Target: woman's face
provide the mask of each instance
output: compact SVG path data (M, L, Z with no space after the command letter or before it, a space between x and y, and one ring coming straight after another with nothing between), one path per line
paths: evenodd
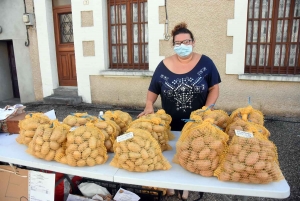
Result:
M180 46L181 44L188 45L192 45L194 44L194 40L193 42L192 39L189 33L180 33L182 34L177 34L174 38L174 46Z

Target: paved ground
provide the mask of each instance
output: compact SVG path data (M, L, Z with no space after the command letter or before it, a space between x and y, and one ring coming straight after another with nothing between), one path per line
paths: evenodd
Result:
M289 197L282 200L287 201L300 201L300 117L293 118L273 116L265 116L265 127L270 131L271 135L270 139L277 146L279 158L280 167L290 187L291 193ZM63 120L66 116L72 112L87 112L91 115L98 115L99 111L114 110L118 109L130 113L134 119L141 110L130 108L123 108L112 106L92 104L87 104L83 103L78 105L48 105L41 102L36 102L34 103L23 104L27 107L25 111L45 112L54 109L59 120ZM202 199L204 201L216 201L227 200L222 195L209 193L205 193ZM12 105L18 103L18 99L14 100L4 101L0 102L0 108L2 108L8 104ZM255 197L249 197L248 200L268 201L275 200L277 199L271 199ZM193 200L198 198L198 192L190 192L189 200ZM242 200L243 198L239 196L227 196L235 201ZM171 201L180 200L175 196L163 199L167 201Z

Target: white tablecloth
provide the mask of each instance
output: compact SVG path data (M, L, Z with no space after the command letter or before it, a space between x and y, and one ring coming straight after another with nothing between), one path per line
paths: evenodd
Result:
M248 184L233 182L224 182L220 181L215 177L203 177L199 175L188 172L179 165L172 162L173 157L176 151L175 145L178 138L179 132L173 132L178 137L169 143L174 149L173 150L163 152L163 155L168 159L172 166L171 170L163 171L155 171L143 173L131 172L122 169L118 169L111 166L109 164L114 154L109 154L109 159L105 164L92 167L73 167L55 162L38 159L26 153L26 146L18 144L15 139L18 135L11 135L0 133L0 161L12 163L41 169L50 170L57 172L103 180L130 184L170 188L185 190L208 192L214 193L239 195L275 198L287 198L290 194L290 188L286 180L282 180L278 182L274 182L267 184Z

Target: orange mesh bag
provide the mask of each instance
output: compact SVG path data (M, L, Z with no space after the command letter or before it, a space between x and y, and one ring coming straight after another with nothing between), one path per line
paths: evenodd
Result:
M44 159L48 161L54 160L56 154L61 154L63 153L62 144L65 142L67 134L68 133L70 128L68 125L59 123L56 119L49 124L43 124L38 127L32 140L29 144L28 148L26 152L38 158Z
M39 125L45 124L49 124L51 120L45 115L42 113L30 113L25 116L25 119L19 121L20 134L19 135L16 139L17 142L21 144L24 144L28 146L32 139L35 134L35 132L37 129Z
M220 157L227 146L228 136L224 132L214 125L212 124L213 120L209 119L202 121L200 117L195 117L194 121L187 122L183 128L182 133L178 140L176 144L176 153L173 159L173 162L180 164L183 168L191 172L204 176L208 177L213 176L213 173L219 164L220 160Z
M277 149L275 145L264 136L260 133L256 133L253 137L244 137L235 135L229 145L226 153L222 157L222 161L220 165L214 173L214 175L218 177L219 180L224 181L230 181L246 183L263 184L269 183L274 181L278 181L284 178L279 167L278 160Z
M220 128L224 130L226 129L229 120L229 116L225 111L221 110L210 110L210 107L203 106L201 109L196 110L191 113L190 118L192 119L195 117L193 116L198 116L202 118L202 120L208 119L212 119L214 120L213 124L214 124Z
M61 157L58 162L64 163L73 166L93 166L102 164L106 162L108 157L106 147L105 149L104 143L105 137L103 133L91 123L89 123L85 126L81 126L77 128L72 132L68 133L67 138L65 156Z
M105 136L105 140L104 144L108 152L113 152L113 144L117 136L119 136L119 135L121 131L120 127L113 121L111 120L106 120L98 119L95 121L93 121L94 126L101 130L101 131L104 135Z
M244 108L239 108L233 111L231 115L230 114L230 119L228 123L229 124L237 120L238 119L242 119L242 120L258 124L263 125L264 125L264 117L262 112L253 108L250 104L249 106L248 106Z
M229 135L230 139L234 136L235 136L235 130L239 130L247 132L251 131L252 132L255 134L257 132L261 133L263 135L268 138L270 136L270 132L263 126L259 124L256 124L251 122L247 122L241 119L237 119L237 120L233 122L229 125L227 127L225 131L225 133L227 133ZM255 128L257 129L254 129Z
M129 113L118 110L114 110L116 111L106 111L102 117L106 120L110 119L111 120L112 120L119 126L121 130L121 134L122 134L127 130L129 125L132 121L132 117L129 114Z
M128 133L121 136L123 137L130 132L132 132L133 137L119 142L116 140L114 144L114 151L115 155L110 164L115 167L125 169L129 171L140 172L147 172L155 170L167 170L171 168L170 164L167 160L162 154L162 152L158 143L147 130L138 129L131 128L127 130Z
M168 143L169 139L168 132L167 128L163 125L161 124L162 122L161 118L155 116L157 115L153 114L148 114L150 115L145 115L141 118L134 120L129 126L129 128L137 128L149 131L154 138L156 139L160 146L162 151L171 150L172 148Z
M89 115L87 114L89 113L72 113L66 117L63 121L63 123L64 123L72 127L76 127L84 125L87 123L92 122L90 121L94 121L98 118L97 117Z

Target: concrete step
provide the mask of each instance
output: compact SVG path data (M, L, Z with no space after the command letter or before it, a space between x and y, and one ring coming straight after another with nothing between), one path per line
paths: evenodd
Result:
M47 97L46 97L42 100L45 100L42 102L49 104L61 104L74 105L78 104L82 102L82 97L80 96L67 96L55 95L51 95Z
M73 97L77 97L78 95L78 88L76 87L59 87L55 89L54 90L54 95L61 96Z

